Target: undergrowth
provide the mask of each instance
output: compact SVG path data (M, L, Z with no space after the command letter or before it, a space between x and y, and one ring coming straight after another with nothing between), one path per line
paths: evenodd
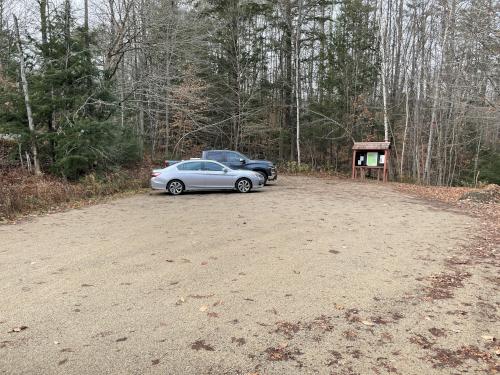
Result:
M131 169L123 169L99 175L89 174L75 183L62 178L46 175L38 177L19 169L0 170L0 221L13 219L21 215L50 211L62 205L67 205L91 198L99 198L122 192L137 190L148 186L150 169L148 165Z

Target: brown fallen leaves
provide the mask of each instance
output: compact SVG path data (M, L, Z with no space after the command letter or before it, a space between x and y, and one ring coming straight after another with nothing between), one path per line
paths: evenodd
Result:
M282 361L295 360L297 355L304 354L297 348L293 349L289 349L287 343L283 343L276 347L270 347L265 350L265 352L267 355L267 361Z
M191 344L191 349L198 351L201 350L209 351L213 351L215 350L214 347L209 344L205 343L205 340L198 340Z
M426 297L431 300L447 299L453 297L453 289L463 287L463 281L472 275L468 272L460 271L456 271L453 273L443 273L429 277L431 284L426 290Z
M402 192L407 193L421 197L440 201L448 203L453 203L459 201L464 195L473 191L478 191L481 189L476 189L465 187L455 187L433 186L428 186L412 184L394 183L393 185L396 189Z
M232 343L236 343L238 346L242 346L246 344L246 340L244 338L240 338L232 337L231 340Z
M291 339L294 335L296 333L300 330L300 322L294 323L284 321L280 321L276 323L277 327L274 333L277 333L282 334L289 339Z
M463 346L456 350L454 350L439 348L434 349L434 355L430 357L434 368L455 367L460 366L467 360L482 361L490 365L490 369L494 369L496 361L491 353L480 350L477 346L470 345L468 346Z

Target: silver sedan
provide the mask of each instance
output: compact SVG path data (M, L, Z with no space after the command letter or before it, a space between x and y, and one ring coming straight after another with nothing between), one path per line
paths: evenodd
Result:
M152 171L151 188L157 190L165 190L174 195L178 195L185 191L216 190L236 190L242 193L246 193L254 189L262 188L264 185L264 180L262 176L256 172L245 170L233 170L222 164L215 161L201 160L191 160L181 162L163 169L157 169Z

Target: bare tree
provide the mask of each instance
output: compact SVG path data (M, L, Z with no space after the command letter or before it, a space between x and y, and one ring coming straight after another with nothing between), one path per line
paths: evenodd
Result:
M38 157L38 152L36 142L36 136L30 99L29 93L28 82L26 77L24 57L21 38L20 35L18 21L17 17L15 15L13 16L15 32L17 40L17 45L19 56L19 60L20 74L26 109L28 121L28 125L31 137L31 149L34 165L34 171L37 176L42 174Z

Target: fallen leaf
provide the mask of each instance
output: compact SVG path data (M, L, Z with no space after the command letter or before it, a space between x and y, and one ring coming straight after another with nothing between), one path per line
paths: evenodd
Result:
M215 349L209 344L205 343L205 340L197 340L191 345L191 349L198 351L202 349L208 351L214 351Z
M199 310L203 312L207 310L209 308L205 305L204 305L202 306L201 306Z
M368 326L372 326L376 325L374 323L370 321L365 320L361 322L363 324Z
M59 366L64 364L69 360L66 358L58 362L58 364Z
M155 359L153 360L152 361L152 365L156 365L160 363L160 360L159 359Z
M484 335L482 336L481 336L485 341L489 341L493 342L497 340L496 339L494 336Z
M28 328L29 327L22 325L24 326L15 327L8 331L8 333L16 332L20 332Z

